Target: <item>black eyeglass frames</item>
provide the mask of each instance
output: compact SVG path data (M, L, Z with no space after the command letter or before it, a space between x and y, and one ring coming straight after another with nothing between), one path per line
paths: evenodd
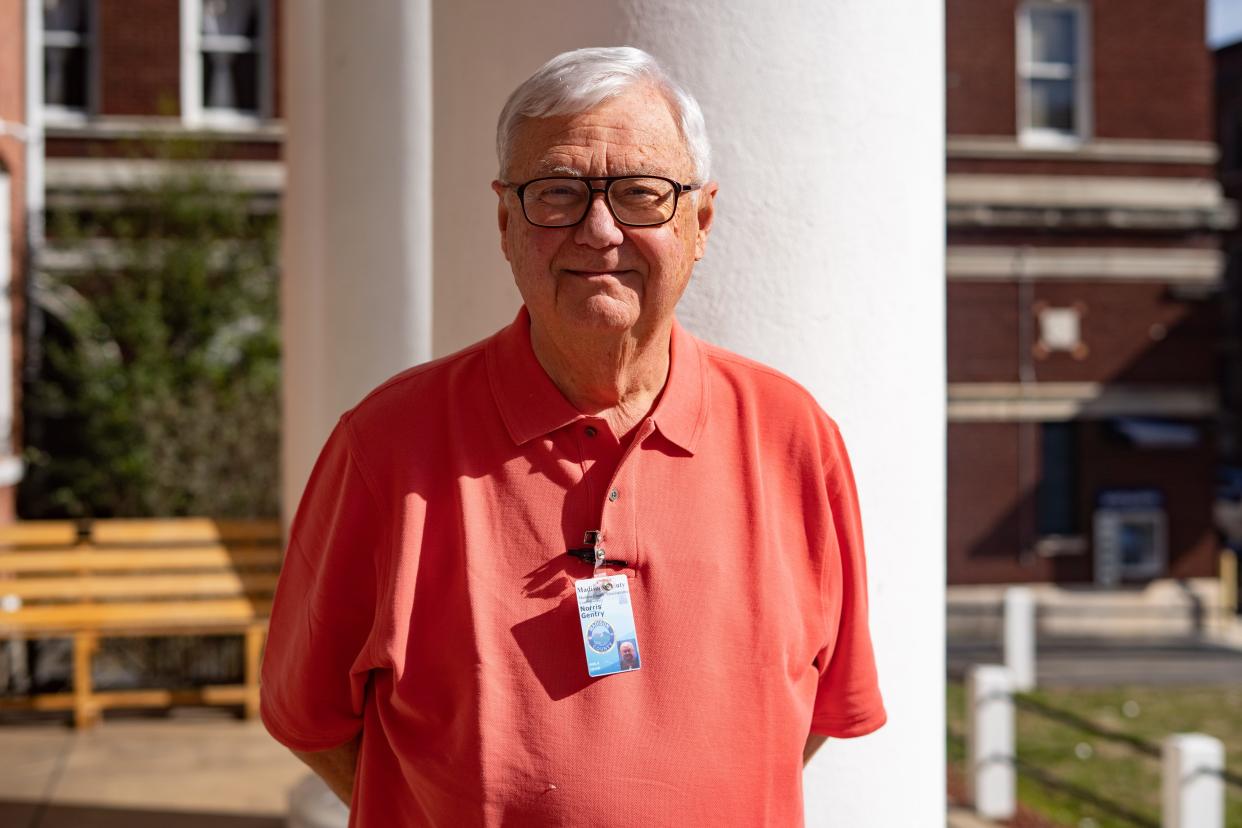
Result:
M602 193L607 207L618 224L635 227L648 227L662 225L674 217L680 195L700 188L702 184L685 184L662 176L642 175L604 177L551 176L534 179L514 186L526 219L532 225L552 228L574 226L587 216L594 193ZM591 182L603 182L602 186L593 186Z

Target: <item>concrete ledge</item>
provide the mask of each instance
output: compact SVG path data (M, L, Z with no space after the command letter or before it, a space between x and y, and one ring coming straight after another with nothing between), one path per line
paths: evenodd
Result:
M1160 637L1210 637L1226 634L1230 626L1221 624L1220 582L1213 578L1196 578L1184 580L1162 579L1132 588L1102 589L1087 585L1072 587L1050 584L1029 584L1037 605L1037 631L1040 636ZM1006 584L991 585L949 586L947 592L946 634L951 640L1001 640L1003 619L1002 604Z

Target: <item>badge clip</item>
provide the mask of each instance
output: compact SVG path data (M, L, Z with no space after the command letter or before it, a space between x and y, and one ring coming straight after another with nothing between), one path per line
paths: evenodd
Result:
M567 550L567 554L582 561L593 565L595 578L599 576L601 568L606 566L627 567L627 562L623 560L611 559L606 558L606 551L603 545L603 538L604 534L602 530L590 530L585 533L584 542L590 546L583 548L572 548Z

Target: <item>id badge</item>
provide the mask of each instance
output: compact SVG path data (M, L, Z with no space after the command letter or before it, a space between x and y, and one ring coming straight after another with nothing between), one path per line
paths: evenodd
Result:
M575 581L575 586L588 672L591 677L595 677L640 669L641 664L627 575L611 575Z

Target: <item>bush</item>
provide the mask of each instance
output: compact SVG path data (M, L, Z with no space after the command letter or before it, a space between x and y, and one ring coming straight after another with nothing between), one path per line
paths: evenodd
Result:
M49 214L49 250L84 255L83 267L37 275L31 297L45 322L42 336L34 338L23 397L27 474L19 489L19 513L25 518L205 515L215 517L266 517L278 515L279 433L279 350L275 215L257 213L220 168L206 163L213 148L193 141L148 141L141 155L169 162L168 173L115 201L77 210L59 209Z

